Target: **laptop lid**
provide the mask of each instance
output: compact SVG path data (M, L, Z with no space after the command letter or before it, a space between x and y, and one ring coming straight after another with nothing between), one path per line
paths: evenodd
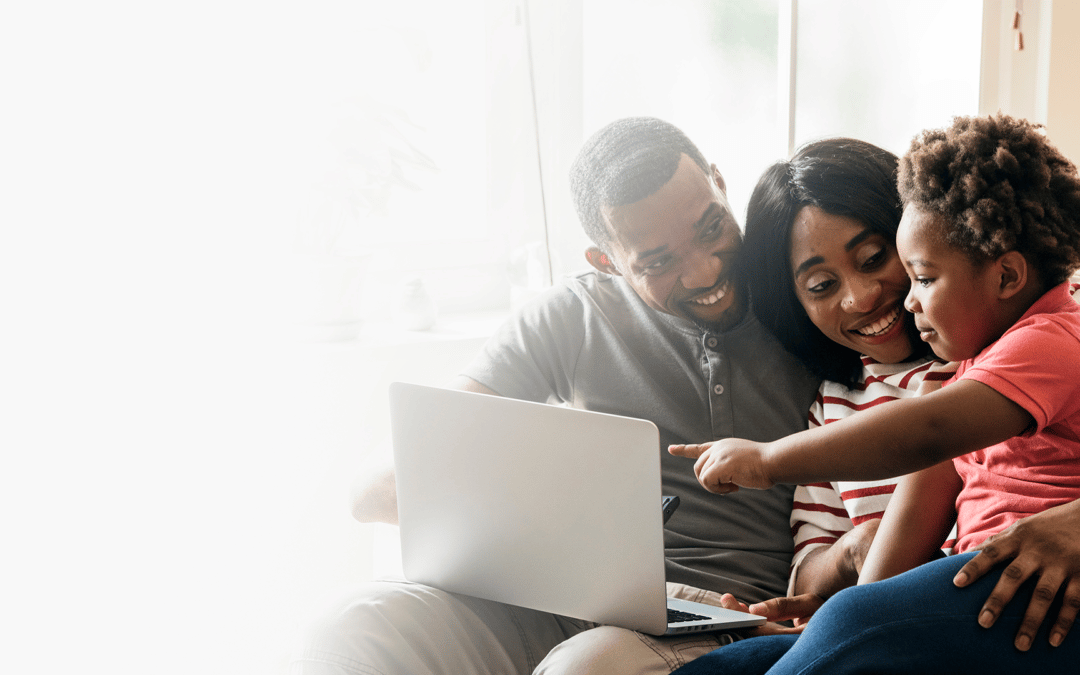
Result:
M662 635L667 626L658 430L648 421L486 395L394 382L389 391L397 489L403 572L409 580L458 593Z

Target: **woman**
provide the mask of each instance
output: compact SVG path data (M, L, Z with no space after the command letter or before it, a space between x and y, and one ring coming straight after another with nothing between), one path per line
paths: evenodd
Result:
M770 166L758 182L749 204L744 248L745 274L752 293L754 312L788 349L825 380L810 414L810 426L819 426L892 399L917 395L938 387L956 368L936 360L918 336L910 314L902 308L910 283L895 251L895 238L902 211L896 187L897 156L868 143L852 139L830 139L806 145L789 161ZM892 480L866 484L842 483L798 487L791 519L796 546L790 595L812 594L823 599L856 582L863 559L896 481Z
M788 162L779 162L768 169L758 183L749 205L743 259L756 315L786 347L826 380L810 415L811 426L828 423L894 398L918 395L938 386L955 368L932 358L916 335L911 317L902 306L910 284L895 250L895 237L902 211L896 187L897 157L879 148L853 139L831 139L806 145ZM835 484L798 487L792 518L797 547L789 593L802 601L779 602L754 610L776 620L795 618L801 623L826 597L855 582L895 480L872 484ZM1006 548L995 559L1017 552L1023 579L1041 566L1045 570L1067 568L1068 572L1049 571L1051 579L1076 576L1080 563L1075 547L1066 553L1049 554L1031 547L1043 534L1013 530L998 535ZM794 635L751 640L724 654L724 667L731 667L739 652L743 663L760 666L761 672L789 647ZM1027 521L1026 528L1067 538L1065 522L1077 516L1074 504ZM1022 579L1004 579L993 594L994 617ZM718 652L690 664L679 673L713 672L721 664ZM1043 604L1019 631L1029 642L1047 609ZM985 572L987 560L976 560L967 569L971 580Z

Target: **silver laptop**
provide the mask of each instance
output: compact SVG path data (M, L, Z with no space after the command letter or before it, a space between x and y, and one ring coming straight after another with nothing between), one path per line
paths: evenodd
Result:
M397 382L389 386L403 569L406 579L450 591L656 635L747 627L765 623L761 617L702 604L666 598L658 430L650 421L485 395ZM669 620L669 608L698 618Z

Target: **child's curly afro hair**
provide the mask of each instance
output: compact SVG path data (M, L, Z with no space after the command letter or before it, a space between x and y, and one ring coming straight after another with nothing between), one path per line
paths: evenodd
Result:
M1050 144L1039 125L1000 114L987 117L957 117L948 129L924 131L914 139L908 152L900 161L898 186L903 203L944 217L948 224L942 233L946 242L969 255L977 264L992 260L1011 250L1018 250L1036 266L1046 289L1063 282L1080 266L1080 182L1075 165Z

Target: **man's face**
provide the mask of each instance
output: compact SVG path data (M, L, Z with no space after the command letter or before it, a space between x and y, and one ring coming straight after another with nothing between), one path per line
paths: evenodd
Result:
M732 280L733 264L741 243L741 234L726 198L723 181L714 166L711 177L684 154L673 177L655 193L635 203L604 209L603 214L612 237L610 272L624 277L646 304L653 308L707 327L720 328L732 325L741 318L743 309Z

